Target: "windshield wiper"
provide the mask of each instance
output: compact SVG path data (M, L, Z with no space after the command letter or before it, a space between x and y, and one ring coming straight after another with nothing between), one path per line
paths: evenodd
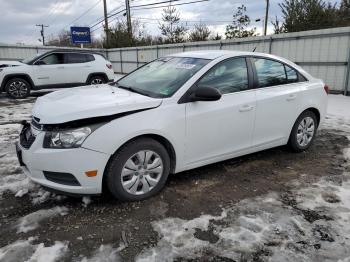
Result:
M138 89L132 87L119 85L120 84L116 83L116 86L119 88L123 89L136 93L147 96L149 96L149 95L143 92Z

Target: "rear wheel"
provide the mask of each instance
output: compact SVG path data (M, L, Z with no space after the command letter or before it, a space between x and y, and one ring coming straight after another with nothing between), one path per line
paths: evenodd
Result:
M122 147L112 158L106 173L106 181L110 192L118 199L126 201L133 201L142 200L152 196L159 192L164 186L170 171L170 159L165 147L153 139L147 138L142 138L133 141Z
M318 125L317 120L317 119L314 113L310 111L305 111L299 116L294 125L292 131L290 135L289 141L288 143L292 150L296 152L301 152L305 150L310 147L316 135Z
M29 96L31 87L29 83L25 79L21 78L12 78L14 79L10 79L6 84L5 89L9 97L17 99L21 99L25 98Z
M102 76L93 76L91 77L90 78L88 84L91 85L96 85L106 83L106 81L104 77Z

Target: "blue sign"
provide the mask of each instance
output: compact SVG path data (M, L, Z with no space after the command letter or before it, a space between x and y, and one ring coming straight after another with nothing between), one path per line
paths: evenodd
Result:
M71 27L71 37L72 43L76 44L87 43L91 43L90 27Z

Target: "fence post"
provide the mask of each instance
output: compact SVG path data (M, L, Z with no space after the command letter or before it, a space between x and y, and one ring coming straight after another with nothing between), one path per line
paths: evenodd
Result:
M344 89L344 95L346 96L350 94L348 94L349 90L350 72L350 45L348 48L348 57L347 64L346 75Z
M119 49L120 53L120 60L121 74L123 74L123 66L122 55L122 51L123 50Z
M156 46L156 57L158 60L159 56L159 48L157 44Z
M272 52L272 45L273 39L274 38L270 37L269 46L269 54L273 53Z
M222 49L223 44L221 40L219 44L221 45L219 45L219 49L222 50Z
M137 69L139 66L139 51L137 47L136 49L136 55Z
M185 52L185 44L183 44L183 52Z

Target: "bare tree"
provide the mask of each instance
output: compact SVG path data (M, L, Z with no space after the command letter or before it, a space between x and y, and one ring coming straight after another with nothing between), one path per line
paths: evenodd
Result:
M272 24L274 28L274 33L276 34L280 34L285 32L284 24L279 21L276 15L275 20L276 21L271 21Z

